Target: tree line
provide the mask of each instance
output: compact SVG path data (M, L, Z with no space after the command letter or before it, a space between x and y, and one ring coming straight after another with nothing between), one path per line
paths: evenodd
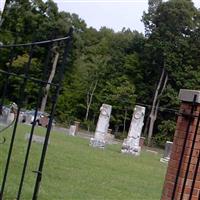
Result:
M110 125L116 137L122 138L126 136L128 130L134 107L137 104L143 104L147 105L144 129L142 134L147 137L150 145L152 141L161 145L167 140L171 140L173 136L176 120L175 112L169 111L169 109L178 109L180 103L178 99L178 93L181 88L193 89L200 90L200 10L195 7L191 0L171 0L167 1L157 0L149 0L149 6L148 11L143 13L142 20L145 27L145 35L135 30L124 28L120 31L116 32L106 27L102 27L99 31L91 27L87 27L86 22L77 15L59 11L57 5L51 0L44 2L41 0L7 0L4 12L1 14L0 37L0 42L4 44L10 44L15 42L22 43L45 40L52 38L65 37L70 27L74 27L73 42L72 47L69 53L69 57L64 82L57 106L56 119L61 123L69 125L75 120L80 121L83 126L89 130L94 130L99 114L99 109L102 103L110 104L113 107ZM44 66L42 64L46 54L46 50L38 48L33 58L31 66L31 75L37 77ZM19 73L28 61L28 49L16 49L17 52L12 65L13 70ZM32 108L36 93L36 89L35 85L30 83L27 89L26 106L27 110ZM16 78L11 78L7 102L16 101L17 95L16 89L19 82ZM1 51L0 64L0 69L5 69L9 59L9 52L6 50ZM55 58L50 62L49 69L49 76L51 74L53 65L55 73ZM55 56L59 54L59 50L55 46L54 50ZM0 82L0 89L2 93L3 82ZM45 109L48 113L48 101ZM51 91L48 97L51 98Z

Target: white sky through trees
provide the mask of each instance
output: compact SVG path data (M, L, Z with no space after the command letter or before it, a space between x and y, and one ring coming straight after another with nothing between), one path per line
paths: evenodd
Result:
M89 28L91 26L99 30L103 26L114 29L114 31L120 31L123 27L128 28L132 30L136 30L144 33L144 26L141 20L144 11L148 9L148 0L55 0L58 6L60 11L63 10L72 13L78 14L80 18L85 20L85 21ZM200 8L200 0L192 0L197 8Z
M144 11L148 9L148 0L54 0L57 4L60 11L64 11L78 14L81 19L85 20L85 21L89 28L91 26L99 30L103 26L107 26L105 27L111 28L115 31L120 31L123 27L128 28L132 30L136 30L144 33L144 26L141 20ZM197 8L200 8L200 0L192 0ZM0 9L2 12L5 0L0 0Z
M4 7L5 1L7 0L0 0L0 11L2 11Z
M84 19L89 28L91 26L99 30L103 26L114 29L114 31L120 31L123 27L128 28L132 30L136 30L144 33L144 26L141 21L142 17L144 11L148 9L148 0L54 0L58 4L59 10L63 10L72 13L78 14L81 19ZM196 7L200 8L200 0L193 0Z
M55 0L58 5L60 10L66 10L71 13L75 13L79 15L80 18L84 19L89 28L91 26L97 29L99 29L103 26L114 29L116 31L120 31L123 27L128 28L132 30L137 30L140 32L144 32L144 28L143 24L141 20L143 13L143 11L148 9L148 1L140 0L141 1L132 0L116 1L112 0L104 1L101 0L97 1L87 1L81 0L76 2L76 0L74 2L65 0Z

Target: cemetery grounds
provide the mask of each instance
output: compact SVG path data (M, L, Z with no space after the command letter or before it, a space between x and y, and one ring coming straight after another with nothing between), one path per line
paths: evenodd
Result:
M159 200L161 196L163 184L167 166L159 161L163 154L153 154L143 150L140 156L136 157L120 153L121 148L121 144L108 145L105 150L93 148L89 146L89 140L77 136L73 137L57 131L52 131L43 173L43 177L38 199L43 200L103 200ZM17 191L27 144L25 140L25 135L30 132L31 126L20 124L17 133L12 156L5 193L5 199L15 199ZM36 175L33 171L37 170L42 148L42 144L32 143L28 166L23 189L21 199L26 200L31 199L30 195L33 191ZM3 135L6 139L6 143L0 145L0 178L2 179L12 128L10 128L6 131L1 133L0 137L1 141ZM44 135L46 129L41 127L37 127L35 133L39 135Z

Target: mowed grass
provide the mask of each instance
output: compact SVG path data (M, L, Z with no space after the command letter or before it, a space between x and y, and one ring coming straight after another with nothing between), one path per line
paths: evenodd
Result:
M66 136L65 134L52 131L44 168L42 181L38 199L43 200L160 200L166 168L166 166L159 161L161 155L157 155L144 151L142 152L141 156L137 157L121 154L120 151L121 145L108 145L105 150L99 149L95 149L89 146L89 141L83 138ZM11 159L10 168L4 194L4 200L15 200L20 179L27 143L24 138L26 133L30 131L31 126L19 125L17 132L13 150L13 154ZM21 199L26 200L32 199L32 195L36 176L32 171L37 170L42 148L42 144L33 143L31 149L29 161L23 189ZM8 148L10 141L12 127L8 131L2 134L7 139L5 144L0 144L0 160L1 172L0 176L2 180ZM37 127L35 133L39 135L44 135L46 129Z

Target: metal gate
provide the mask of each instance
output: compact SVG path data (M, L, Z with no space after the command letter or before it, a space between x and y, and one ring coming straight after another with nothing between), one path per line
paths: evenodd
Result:
M44 89L47 85L52 89L51 96L51 103L49 109L49 118L39 164L38 169L35 171L36 175L36 179L32 197L33 200L37 199L42 176L43 167L49 139L55 112L57 100L58 98L64 76L64 72L67 65L67 61L70 42L72 38L72 30L71 28L66 37L44 41L22 44L2 45L1 43L0 50L0 56L5 51L10 52L8 61L3 69L0 69L0 75L2 79L3 83L1 89L2 93L0 96L0 115L2 115L4 109L5 101L8 97L10 85L10 80L12 77L16 77L20 83L18 87L18 93L16 101L17 105L17 109L15 115L12 126L13 129L5 166L3 174L2 181L0 184L0 200L4 200L4 193L6 186L7 178L9 171L10 163L14 145L16 133L18 126L21 111L25 106L26 92L27 84L32 83L38 86L34 101L34 118L31 127L30 135L26 149L25 157L23 163L20 180L20 182L15 184L18 185L18 191L16 195L16 199L19 200L21 196L23 184L25 179L25 175L26 171L34 132L36 124L37 117L42 99L44 95L45 90ZM59 50L60 54L61 54L56 71L53 82L49 82L47 77L48 71L50 65L50 61L53 57L52 50L56 46ZM24 73L17 73L16 70L12 71L13 62L17 57L16 52L23 52L24 49L29 51L28 55L27 62L22 68ZM33 77L31 73L30 73L32 62L36 53L38 56L40 52L43 52L45 55L44 63L42 64L43 68L40 75L35 74L38 77ZM1 138L1 131L0 136Z

